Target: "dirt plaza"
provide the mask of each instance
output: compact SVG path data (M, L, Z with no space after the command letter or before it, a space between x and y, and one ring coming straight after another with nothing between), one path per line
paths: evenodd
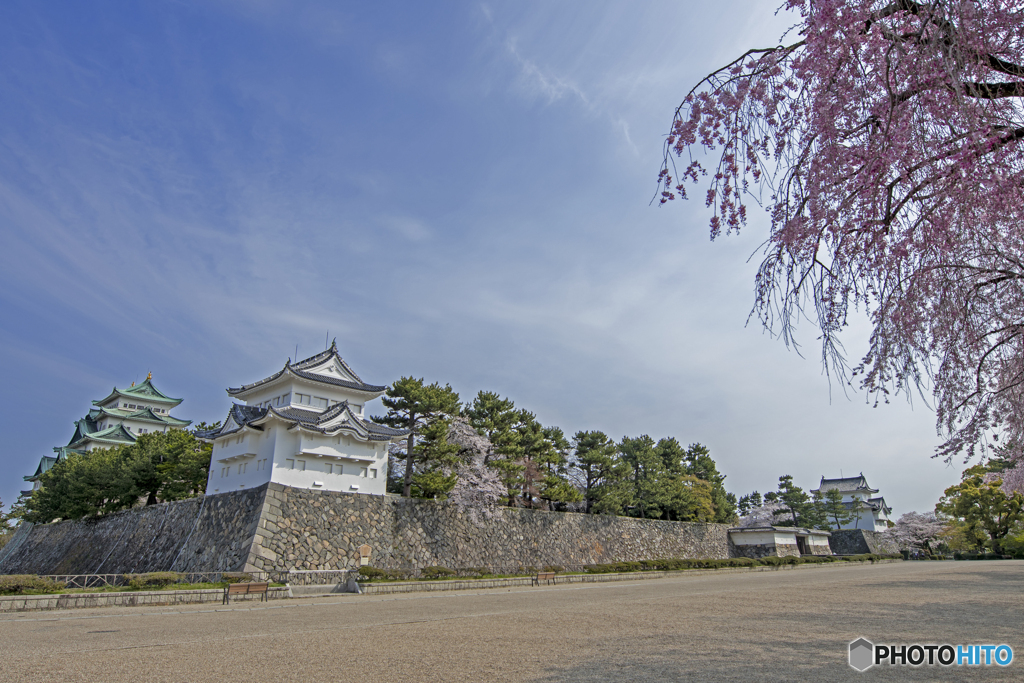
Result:
M1024 605L1024 561L960 562L902 562L872 566L829 566L785 571L694 575L630 582L383 596L342 595L238 605L92 609L58 612L0 614L0 681L337 681L672 681L840 681L862 677L883 680L1024 680L1024 644L1019 634ZM861 674L847 666L847 644L860 636L876 643L1009 644L1018 655L1009 667L874 667Z

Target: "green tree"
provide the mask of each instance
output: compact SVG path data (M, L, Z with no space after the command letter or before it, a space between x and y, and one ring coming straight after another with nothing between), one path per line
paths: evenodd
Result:
M427 498L445 498L458 481L456 466L458 462L459 445L448 442L450 419L438 418L421 429L420 437L416 445L417 459L421 464L421 469L412 476L412 497Z
M15 506L13 504L10 510L4 513L2 500L0 500L0 549L8 542L15 532L19 518L14 510Z
M564 509L567 504L583 501L582 493L569 480L568 475L571 446L561 428L554 426L544 427L545 438L552 447L537 461L542 477L537 497L546 503L550 510Z
M537 421L535 415L529 411L521 410L516 429L519 435L519 462L523 468L517 482L521 488L520 494L523 507L533 508L535 499L539 494L539 487L544 477L543 468L546 463L557 459L554 446L549 439L544 427Z
M423 454L416 451L417 438L423 428L435 420L457 415L460 409L459 395L448 385L442 387L437 383L426 385L422 378L402 377L388 388L382 401L388 412L380 421L390 426L410 430L406 439L405 468L402 495L411 498L413 480L417 463Z
M741 516L745 516L752 510L761 506L763 502L761 494L756 490L751 493L741 496L738 502L738 511Z
M709 482L689 474L668 475L660 489L662 495L661 505L665 519L681 521L714 522L716 518L716 510L713 500L714 494L713 485Z
M975 526L983 531L988 537L988 542L993 552L1002 553L1002 541L1008 534L1015 523L1024 519L1024 494L1016 492L1009 496L1001 490L1002 481L998 474L988 478L989 470L985 465L977 465L962 472L961 484L947 488L936 507L937 513L946 515L966 524L968 528Z
M824 495L816 498L815 503L819 509L821 517L825 520L826 524L829 528L841 529L846 524L853 520L854 516L853 512L843 501L842 493L837 489L828 489Z
M59 519L73 519L104 514L133 507L142 500L147 504L193 497L203 493L208 479L212 446L198 440L193 432L177 430L139 435L137 442L110 449L100 449L83 454L74 453L58 462L40 477L40 487L26 499L24 519L33 522L48 522Z
M100 449L84 454L74 453L54 464L52 468L40 476L40 488L34 491L26 503L27 510L24 520L35 523L46 523L57 520L78 518L99 515L130 507L138 500L138 489L126 471L125 465L127 446L112 449Z
M801 487L795 485L791 475L782 475L779 480L779 485L777 493L777 499L792 516L792 521L780 521L779 526L792 526L803 527L814 526L813 521L816 515L811 499Z
M572 464L581 475L583 489L582 493L586 513L594 512L594 506L619 480L623 468L619 467L616 457L617 449L613 440L601 431L579 431L574 436L572 442L574 457Z
M523 475L526 468L522 461L523 449L521 442L524 412L516 409L512 400L502 398L494 392L480 391L464 412L471 425L482 435L488 438L492 446L492 452L485 457L485 463L497 472L506 488L507 493L505 503L509 506L515 506L519 491L523 483Z
M711 457L709 449L698 442L688 447L683 458L684 473L709 483L711 488L711 501L714 508L714 516L708 520L720 523L733 523L736 519L736 502L735 497L727 492L724 486L725 476L718 471L715 461Z
M624 437L619 445L619 451L623 462L630 468L632 491L630 506L633 513L640 518L660 518L663 513L668 493L666 489L667 471L662 458L652 438L646 434L636 438Z

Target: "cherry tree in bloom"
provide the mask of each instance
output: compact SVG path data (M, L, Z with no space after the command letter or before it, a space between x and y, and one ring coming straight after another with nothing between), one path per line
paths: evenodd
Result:
M778 522L783 522L792 521L792 515L787 506L781 503L773 502L767 502L758 507L752 508L748 514L740 518L739 526L743 528L772 526Z
M463 418L457 418L451 421L447 439L449 443L456 444L460 447L459 457L460 461L456 468L458 479L456 484L449 494L447 500L464 510L469 520L478 526L483 524L485 518L491 518L498 514L498 507L501 500L508 492L497 472L486 464L487 456L493 452L492 444L486 437L481 435Z
M902 515L896 523L894 527L886 532L894 538L902 549L909 549L913 548L925 550L930 550L930 542L936 539L946 526L946 522L938 518L934 512L919 513L915 512L909 512Z
M662 203L685 196L688 183L705 184L713 237L743 228L750 200L766 209L771 226L756 279L754 311L763 324L791 344L795 322L803 315L820 327L824 367L845 381L857 381L877 403L900 391L931 393L943 442L935 454L948 460L960 453L968 458L997 444L1024 444L1024 107L1024 4L1016 0L787 0L784 9L800 17L780 46L751 50L701 81L678 107L666 145L660 185ZM867 312L873 327L868 349L851 374L838 338L856 309Z

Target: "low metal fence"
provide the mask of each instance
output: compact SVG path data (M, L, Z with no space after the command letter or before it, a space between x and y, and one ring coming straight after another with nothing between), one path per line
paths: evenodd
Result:
M132 578L133 574L64 574L62 575L41 575L45 577L63 583L69 588L117 587L127 585ZM181 578L176 582L186 584L209 583L219 583L225 581L232 574L236 575L243 574L255 581L268 581L277 582L281 580L273 576L284 572L185 572L180 574Z
M289 584L294 586L317 585L334 585L347 582L350 576L358 573L358 568L352 569L227 572L182 572L177 584L219 583L230 579L243 577L247 580ZM454 568L444 568L435 573L455 577L468 578L495 575L501 576L522 575L551 570L561 572L584 571L588 565L550 566L510 565L488 565L481 566ZM85 588L118 587L127 585L134 575L126 573L108 574L56 574L42 576L64 584L69 588ZM394 575L405 575L411 578L424 575L423 568L406 567L382 570Z

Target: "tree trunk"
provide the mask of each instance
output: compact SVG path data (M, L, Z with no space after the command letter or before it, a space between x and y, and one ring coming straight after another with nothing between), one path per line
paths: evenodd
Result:
M403 496L407 498L411 498L411 483L413 463L413 455L415 431L415 418L413 414L410 414L409 423L410 432L407 441L407 450L406 463L404 477L404 483Z

